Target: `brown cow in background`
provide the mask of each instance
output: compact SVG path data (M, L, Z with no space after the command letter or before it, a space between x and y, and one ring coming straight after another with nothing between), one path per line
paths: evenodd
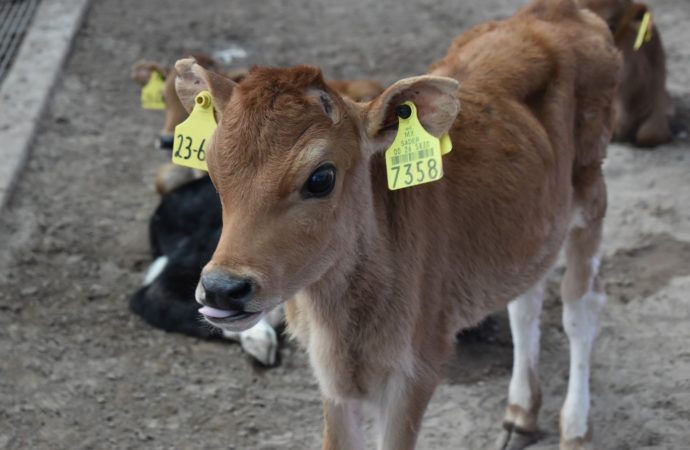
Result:
M650 22L651 39L644 41L639 49L633 48L639 32L646 32L640 29L645 13L650 10L646 5L627 0L577 0L580 6L590 9L604 19L613 33L616 46L621 50L624 58L624 65L616 102L616 115L614 133L614 140L631 142L640 147L653 147L672 140L672 132L670 122L674 109L670 96L666 89L666 67L665 54L660 35L655 25Z

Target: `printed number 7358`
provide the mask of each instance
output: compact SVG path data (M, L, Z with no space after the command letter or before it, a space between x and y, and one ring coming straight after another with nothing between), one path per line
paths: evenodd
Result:
M398 182L402 171L402 177L401 181L403 185L407 186L437 179L439 174L437 166L437 162L435 158L430 158L425 161L423 160L419 160L414 163L407 163L403 165L391 166L394 173L393 188L398 187Z

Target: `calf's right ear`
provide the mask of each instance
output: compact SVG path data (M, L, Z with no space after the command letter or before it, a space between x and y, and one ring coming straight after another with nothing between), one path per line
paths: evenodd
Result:
M223 112L232 95L233 90L237 84L231 79L219 74L205 69L192 58L187 58L176 61L175 70L177 73L177 77L175 81L175 88L180 101L187 112L191 112L194 106L196 95L205 90L210 92L217 118L222 117Z

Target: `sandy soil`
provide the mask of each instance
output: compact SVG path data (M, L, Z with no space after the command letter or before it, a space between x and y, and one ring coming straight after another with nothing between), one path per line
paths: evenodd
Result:
M128 79L129 65L142 56L170 61L185 50L216 51L239 45L249 56L233 65L318 63L331 78L371 77L386 83L421 72L444 53L454 36L477 22L509 15L521 1L422 0L413 5L392 0L253 1L206 0L195 6L183 1L96 0L90 9L36 140L32 158L9 207L0 219L0 449L217 449L319 448L321 423L318 390L304 354L289 343L281 350L282 366L269 370L255 369L237 345L201 341L152 329L127 311L127 297L137 288L148 260L146 225L157 199L150 186L153 170L166 156L151 146L162 120L160 115L138 109L138 90ZM592 392L595 439L600 449L684 449L690 439L690 146L686 140L651 151L612 145L606 168L610 190L610 211L606 229L604 272L609 299L593 363ZM511 350L505 315L498 315L489 340L463 341L425 417L419 449L491 449L500 428L511 363ZM558 411L566 389L568 352L560 321L558 286L562 271L556 270L550 280L543 320L542 382L545 402L539 419L544 437L536 449L557 447ZM668 50L671 94L684 112L690 104L690 4L685 0L652 1Z

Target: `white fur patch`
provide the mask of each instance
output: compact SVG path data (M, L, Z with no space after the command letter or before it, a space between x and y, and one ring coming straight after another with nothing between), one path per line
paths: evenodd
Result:
M539 342L540 336L539 319L542 307L544 291L544 285L540 282L529 291L511 302L508 306L511 330L513 338L514 352L513 370L509 388L508 402L512 405L516 405L527 411L533 406L533 394L530 382L530 372L536 376L539 353Z
M203 302L205 299L205 291L202 284L200 280L197 284L195 291L195 300L201 305L205 304Z
M336 388L335 379L338 374L333 373L334 367L328 364L335 352L333 344L330 335L327 330L323 329L320 323L316 322L310 330L310 334L308 346L308 354L310 362L322 392L325 397L336 402L341 400Z
M565 302L563 312L563 325L570 342L570 366L567 396L561 414L562 438L568 440L583 437L587 432L590 403L589 381L592 344L598 332L599 324L599 315L605 301L605 294L591 290L581 298L573 301ZM599 264L596 257L592 262L593 267Z
M285 319L285 314L283 305L281 304L266 314L266 320L274 329L284 323Z
M571 219L570 226L570 230L577 228L582 228L586 227L586 222L584 217L583 212L581 207L577 207L574 211Z
M406 408L404 402L407 397L405 392L409 386L406 374L399 372L395 372L389 377L384 387L378 407L378 426L379 430L377 449L382 450L391 448L399 433L400 423L403 418Z
M224 338L240 343L244 351L263 364L267 366L271 366L275 364L278 348L278 339L275 331L266 318L262 318L257 324L247 330L240 332L231 331L222 329L222 334Z
M264 317L258 323L251 328L240 333L240 341L243 349L253 357L265 365L271 366L275 363L278 346L277 336L274 330Z
M333 448L334 443L338 444L337 448L352 450L365 450L364 436L362 432L361 423L362 405L360 401L356 400L332 401L327 399L329 436L331 445L326 447Z
M241 47L237 45L232 45L227 48L214 51L213 54L213 58L222 62L223 64L228 65L236 59L246 58L248 54L246 50Z
M168 263L168 256L160 256L150 265L144 278L143 285L146 286L150 285L162 272Z
M231 331L223 329L221 329L222 335L225 338L232 341L239 342L240 342L240 338L241 334L240 332Z

